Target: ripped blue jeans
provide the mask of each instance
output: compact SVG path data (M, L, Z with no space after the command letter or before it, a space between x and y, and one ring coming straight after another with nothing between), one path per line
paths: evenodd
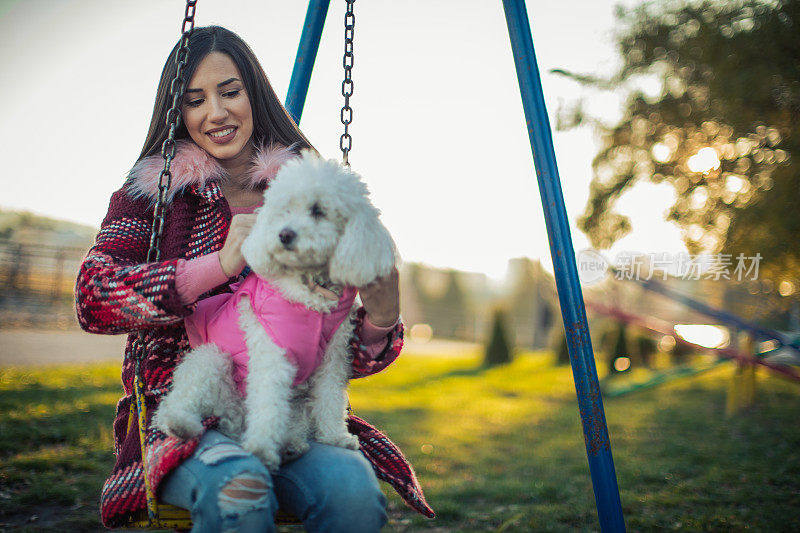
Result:
M387 520L386 501L370 464L360 452L312 442L309 450L300 458L283 464L278 472L271 475L258 459L228 437L211 429L202 438L195 453L171 473L161 484L160 497L163 501L190 510L193 522L192 533L239 531L244 532L275 532L274 518L278 507L300 519L308 532L378 532Z

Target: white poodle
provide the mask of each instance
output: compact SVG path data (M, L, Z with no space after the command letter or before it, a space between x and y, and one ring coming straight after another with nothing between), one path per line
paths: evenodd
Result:
M187 331L194 329L205 342L188 353L174 371L172 389L161 402L153 420L157 428L172 436L189 439L201 433L203 417L219 416L221 431L240 439L243 447L257 456L273 471L285 460L305 453L308 439L357 450L358 440L346 430L346 388L352 367L347 345L353 333L356 288L389 274L397 263L396 247L368 198L368 190L358 175L332 160L324 160L306 150L301 157L285 163L269 186L253 230L242 246L242 252L253 272L230 294L201 300L195 313L186 320Z

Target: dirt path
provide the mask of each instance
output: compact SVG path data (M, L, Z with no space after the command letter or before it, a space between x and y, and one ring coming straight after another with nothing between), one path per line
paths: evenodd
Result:
M0 367L13 366L34 366L89 362L107 360L121 360L126 336L122 335L109 336L105 335L94 335L79 331L70 330L66 331L52 330L20 329L0 330Z
M115 360L121 361L126 335L94 335L78 330L12 329L0 329L0 367L15 366L37 366ZM450 354L459 355L479 349L477 344L435 339L425 343L415 342L409 339L405 345L405 354L425 353Z

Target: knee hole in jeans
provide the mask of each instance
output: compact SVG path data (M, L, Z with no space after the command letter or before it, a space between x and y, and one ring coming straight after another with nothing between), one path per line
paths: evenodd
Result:
M238 475L226 483L222 488L219 494L219 501L220 509L225 514L233 513L234 514L266 506L268 502L268 497L270 489L266 479L262 475L246 472Z

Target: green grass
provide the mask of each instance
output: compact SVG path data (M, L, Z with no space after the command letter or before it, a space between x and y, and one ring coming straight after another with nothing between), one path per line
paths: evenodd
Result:
M436 354L409 353L384 373L351 384L351 400L356 413L386 431L410 458L439 518L428 521L405 508L399 499L390 493L390 524L386 531L593 531L599 529L570 368L552 366L550 355L525 354L506 367L480 369L478 353L444 357ZM677 530L702 531L800 531L800 386L759 371L756 407L730 419L724 416L725 392L733 366L725 365L701 375L606 401L606 410L626 523L630 531ZM96 516L99 488L113 461L110 425L119 389L116 365L0 370L0 525L0 529L23 526L32 514L39 518L26 524L29 530L93 531L101 529Z
M0 529L83 531L101 530L98 513L99 490L113 463L113 439L111 429L115 406L121 391L119 380L120 370L115 364L41 368L0 368Z

